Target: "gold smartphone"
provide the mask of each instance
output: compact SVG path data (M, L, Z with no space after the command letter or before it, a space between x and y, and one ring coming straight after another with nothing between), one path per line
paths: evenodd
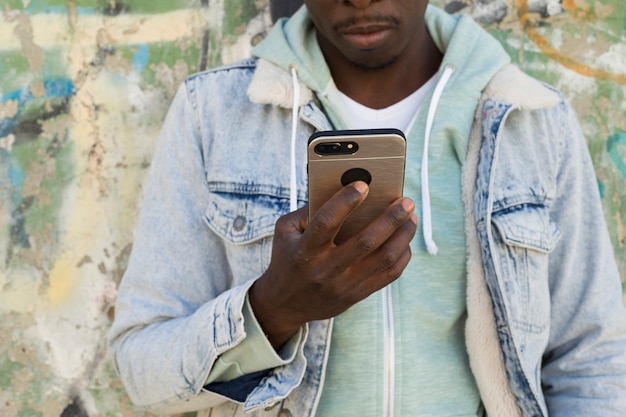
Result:
M366 130L344 130L315 132L310 138L308 145L308 172L309 218L313 217L319 208L342 187L357 180L362 180L369 184L369 192L366 200L349 215L336 238L337 244L356 233L378 216L395 200L403 195L403 189L406 153L406 140L403 133L396 129L368 129Z

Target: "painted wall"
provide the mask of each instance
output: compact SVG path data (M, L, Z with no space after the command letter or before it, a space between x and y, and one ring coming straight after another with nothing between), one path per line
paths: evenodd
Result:
M159 127L177 86L188 74L246 56L251 44L261 40L271 24L267 0L49 0L0 0L0 38L0 335L0 415L23 417L142 416L130 404L110 364L105 347L105 337L112 319L115 294L130 252L135 213ZM626 10L624 0L514 0L434 1L451 12L471 13L504 44L514 61L531 74L560 88L573 103L584 127L594 161L603 203L623 281L626 277Z

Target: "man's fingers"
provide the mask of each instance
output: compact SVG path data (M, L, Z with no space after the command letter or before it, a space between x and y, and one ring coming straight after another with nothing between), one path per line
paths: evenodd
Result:
M357 181L342 188L321 207L308 222L307 230L305 233L307 236L307 246L311 248L323 246L333 242L338 232L348 215L365 200L370 187L364 182Z
M355 303L360 301L366 298L370 295L380 290L399 278L409 262L412 256L410 248L407 247L398 258L395 263L383 271L359 283L355 289L354 296L355 298L351 301Z
M410 241L413 239L417 229L417 216L411 212L405 222L379 247L371 254L360 261L359 264L355 264L351 270L352 276L365 278L354 284L354 289L352 302L356 303L373 293L378 291L399 278L411 259Z
M405 236L409 239L400 239L398 242L402 245L408 245L415 231L417 220L413 213L415 206L412 200L405 198L401 198L392 204L385 212L355 235L342 244L345 253L347 257L366 256L375 251L393 235L399 229L403 228L406 223L409 222L408 227L404 228L410 234Z
M389 282L398 277L405 265L397 263L405 254L417 230L417 218L414 213L410 213L408 219L381 245L369 256L361 261L357 266L357 268L367 272L371 275L383 274L384 275L389 275ZM355 275L363 275L358 273ZM397 269L401 266L400 270Z

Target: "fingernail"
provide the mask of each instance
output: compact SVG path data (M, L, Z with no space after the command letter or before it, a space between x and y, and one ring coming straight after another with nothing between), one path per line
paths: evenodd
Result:
M416 226L418 223L418 218L416 214L415 213L411 213L411 216L410 214L409 218Z
M415 206L414 202L411 199L405 198L401 203L403 207L407 212L411 212L414 210Z
M361 194L366 194L368 190L368 186L365 182L361 181L357 181L353 183L354 188Z

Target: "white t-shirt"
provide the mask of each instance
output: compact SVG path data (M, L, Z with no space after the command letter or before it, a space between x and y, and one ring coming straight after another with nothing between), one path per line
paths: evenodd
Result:
M402 100L388 107L381 109L373 109L365 106L355 101L346 95L340 92L340 96L346 106L342 109L345 120L351 128L358 129L393 128L399 129L404 132L408 131L414 120L421 104L430 91L432 91L437 78L433 77L416 91Z

